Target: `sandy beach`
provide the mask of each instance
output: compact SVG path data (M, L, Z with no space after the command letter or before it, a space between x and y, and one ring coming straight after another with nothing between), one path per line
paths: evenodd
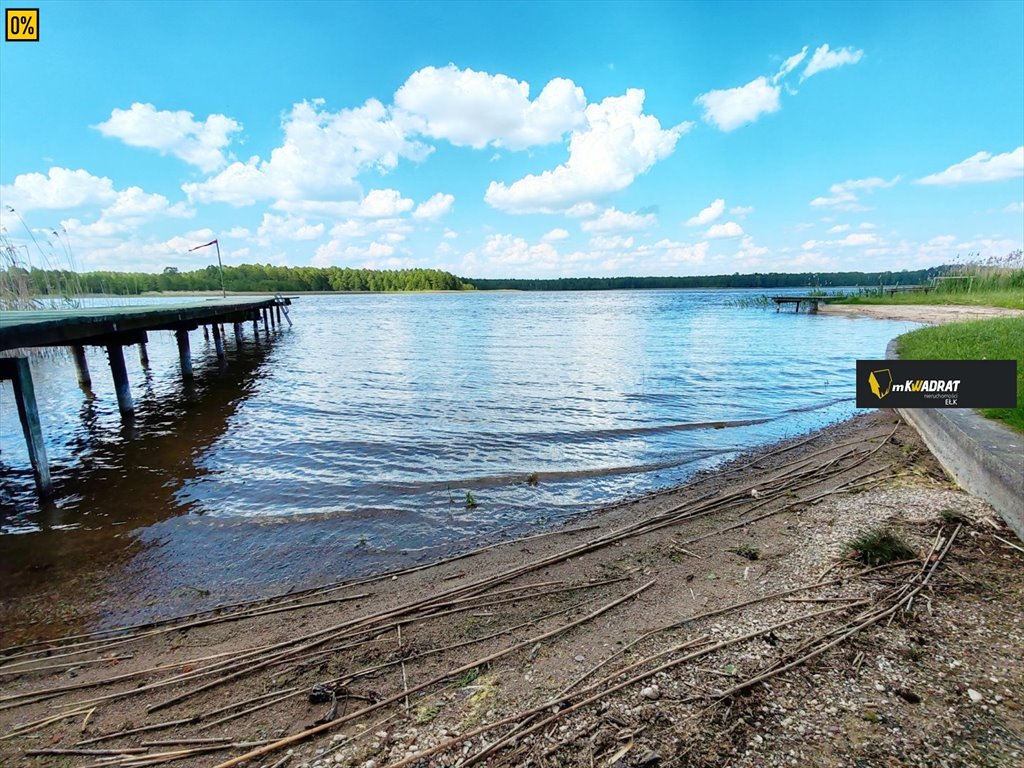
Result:
M1024 317L1024 310L984 306L958 305L883 305L861 304L856 305L834 304L823 304L818 308L821 313L854 317L869 317L878 319L901 320L931 324L938 324L999 317Z
M1004 543L1016 541L991 509L952 486L911 429L883 410L765 450L673 490L602 510L564 530L500 545L441 564L116 632L7 649L0 665L0 763L15 765L147 765L172 757L175 765L263 765L268 766L653 765L1019 765L1024 727L1024 631L1017 607L1024 598L1023 553ZM852 560L847 544L859 534L884 528L897 532L914 550L905 561L876 568Z

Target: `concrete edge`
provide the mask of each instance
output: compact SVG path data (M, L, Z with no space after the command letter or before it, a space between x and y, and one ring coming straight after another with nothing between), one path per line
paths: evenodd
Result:
M1020 539L1024 542L1024 436L997 422L987 419L971 409L895 409L918 432L929 449L960 487L991 505ZM886 358L898 358L895 338L887 345Z

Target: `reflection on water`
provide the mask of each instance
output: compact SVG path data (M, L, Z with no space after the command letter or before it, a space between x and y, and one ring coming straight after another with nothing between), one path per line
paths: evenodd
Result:
M666 486L758 445L852 415L854 359L882 356L886 342L911 324L773 312L735 306L741 291L654 291L598 293L304 296L292 309L295 326L255 346L250 325L240 350L228 334L229 365L218 366L211 345L193 332L197 380L190 390L181 384L172 334L151 333L149 370L126 354L138 411L132 425L121 424L103 353L89 352L95 392L78 391L70 358L55 356L32 363L56 489L55 500L41 507L33 496L32 482L9 387L0 390L0 527L0 551L25 551L38 531L57 529L63 538L129 530L156 547L144 556L167 583L231 584L252 589L283 580L302 581L395 564L568 518L588 507ZM465 510L466 491L473 491L479 507Z

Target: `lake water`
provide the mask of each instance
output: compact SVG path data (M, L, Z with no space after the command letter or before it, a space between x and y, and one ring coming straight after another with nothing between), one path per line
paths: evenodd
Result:
M93 392L78 390L71 359L60 354L33 361L33 373L56 489L52 503L37 503L9 383L0 388L0 550L32 547L33 537L132 536L152 545L142 557L165 588L202 583L253 589L284 581L300 583L399 565L537 530L612 501L666 487L751 449L854 415L854 359L882 357L888 341L914 324L802 314L738 305L764 291L627 291L619 292L303 296L290 308L294 325L254 344L251 323L239 350L229 330L227 365L219 366L210 343L193 331L195 386L182 385L172 333L151 333L148 370L143 370L132 347L125 351L138 412L132 425L121 424L103 350L89 350ZM467 492L478 506L467 510Z

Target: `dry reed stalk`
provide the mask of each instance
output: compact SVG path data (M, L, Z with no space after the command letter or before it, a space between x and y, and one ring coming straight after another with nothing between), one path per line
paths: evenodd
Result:
M595 618L638 595L655 584L656 580L651 580L636 589L584 616L554 629L523 641L503 650L485 656L434 677L409 689L409 694L423 690L453 677L560 634ZM340 717L318 726L300 732L276 741L266 746L219 764L216 768L229 768L255 758L329 730L337 726L394 703L404 698L405 693L399 693L351 714Z

